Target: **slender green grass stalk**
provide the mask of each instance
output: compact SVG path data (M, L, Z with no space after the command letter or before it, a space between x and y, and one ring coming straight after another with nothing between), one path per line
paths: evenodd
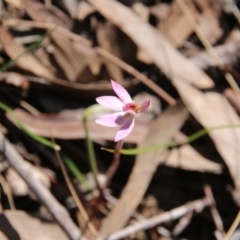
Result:
M239 128L240 126L239 124L231 124L227 125L223 125L210 128L206 129L202 129L195 133L189 136L186 141L181 144L176 144L175 142L171 141L166 142L161 144L151 146L143 148L123 149L120 150L120 153L126 155L133 155L147 153L159 150L160 149L168 148L172 148L180 146L189 144L193 142L199 138L209 133L210 132L215 131L220 129L231 128ZM100 149L105 150L109 152L114 153L115 151L114 149L102 148Z
M41 143L46 146L47 146L56 150L60 150L60 146L59 146L44 138L39 136L39 135L33 133L24 126L14 113L12 109L6 105L4 103L0 102L0 108L5 111L10 113L12 115L13 119L18 127L28 135L37 141ZM55 26L55 27L42 36L35 42L28 47L27 47L25 51L24 51L15 58L9 61L0 67L0 72L2 72L6 70L15 64L18 59L24 55L32 51L38 47L42 42L45 38L49 37L51 33L55 30L57 26Z
M42 137L32 132L25 127L17 117L12 109L6 105L4 103L0 102L0 109L4 110L5 111L10 113L13 119L13 120L19 129L20 129L32 138L37 141L44 145L56 150L60 150L60 146L58 145L53 143L45 138Z
M94 180L96 185L100 190L100 188L97 177L98 173L98 170L96 160L95 153L94 149L93 144L90 138L87 123L89 117L97 113L102 111L104 108L97 104L96 104L89 107L84 111L82 120L83 122L84 130L85 132L86 146L89 160L92 173L94 177Z
M78 168L71 159L65 156L64 158L63 156L63 159L66 164L70 170L79 181L85 188L85 189L90 191L91 189L85 176Z
M56 30L57 26L54 27L54 28L50 30L45 34L38 39L40 40L38 40L30 45L30 46L26 48L23 52L13 59L9 61L1 66L0 67L0 72L4 72L5 71L11 67L14 66L18 59L24 55L32 51L38 47L42 43L45 38L49 37L54 30Z

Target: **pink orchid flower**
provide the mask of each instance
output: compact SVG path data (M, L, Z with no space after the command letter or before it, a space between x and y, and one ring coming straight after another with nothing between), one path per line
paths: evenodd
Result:
M111 127L120 127L115 137L115 142L122 140L130 134L134 126L135 120L135 114L145 112L148 108L150 103L149 99L144 100L140 105L136 104L131 98L128 92L120 85L116 81L111 80L112 87L114 91L118 97L114 96L104 96L96 98L96 101L101 105L105 107L119 112L107 115L99 116L95 121L95 122L104 126Z

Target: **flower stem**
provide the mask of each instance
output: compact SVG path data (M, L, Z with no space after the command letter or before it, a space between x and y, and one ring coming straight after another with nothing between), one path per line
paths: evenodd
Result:
M106 173L106 180L107 178L106 182L105 187L106 189L109 185L119 165L120 159L120 153L121 155L120 151L123 145L123 140L119 140L121 141L117 142L115 149L113 162L112 163Z

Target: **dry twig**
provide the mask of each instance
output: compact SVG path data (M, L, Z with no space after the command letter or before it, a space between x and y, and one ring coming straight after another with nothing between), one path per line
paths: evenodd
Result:
M89 217L77 194L69 177L65 166L62 160L58 151L55 151L56 153L57 158L63 174L67 185L76 204L79 210L79 211L82 215L85 222L94 236L95 234L96 236L97 232L94 226L90 221Z
M125 228L112 234L105 239L108 240L115 240L120 239L126 237L131 234L154 227L158 225L166 222L175 220L190 212L196 211L194 212L200 213L205 207L210 206L212 205L211 200L210 202L208 198L205 198L197 200L186 204L182 206L176 208L164 213L162 213L152 218L144 220L138 223L131 226Z
M240 211L239 211L233 223L228 231L224 237L223 240L229 240L230 238L231 237L238 226L240 221Z
M80 238L83 240L86 238L81 237L82 235L78 227L74 224L65 208L59 204L59 203L53 196L36 178L31 169L29 165L25 163L21 156L15 149L12 145L4 136L0 131L0 141L1 145L0 147L0 151L3 152L11 167L23 178L30 188L36 195L41 202L45 205L58 223L66 233L70 239L75 240L79 240Z
M219 213L215 205L216 205L212 191L209 185L205 185L207 186L204 186L204 190L205 194L210 200L213 204L210 206L210 210L216 227L218 232L218 235L220 235L222 240L222 236L226 235L225 234L223 223Z
M12 192L7 182L4 177L3 178L1 171L0 173L0 183L4 191L7 196L9 204L11 210L15 210L16 209L13 197Z

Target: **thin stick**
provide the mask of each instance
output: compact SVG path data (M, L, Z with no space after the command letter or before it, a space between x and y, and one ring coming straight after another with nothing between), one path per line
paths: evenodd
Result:
M236 229L240 221L240 211L239 211L233 223L228 231L224 237L223 240L229 240L232 235Z
M221 236L221 240L223 235L224 237L225 233L223 223L220 215L216 208L216 205L214 197L211 189L209 185L205 185L204 187L204 191L207 198L208 197L212 203L212 205L210 207L210 211L212 215L215 225L218 231Z
M123 145L123 140L122 140L118 142L117 143L115 149L113 162L111 164L109 168L106 173L106 178L107 180L106 179L105 189L109 185L119 165L120 161L120 151Z
M96 229L90 221L89 217L82 204L76 192L68 175L65 165L64 165L59 153L60 152L55 150L56 155L60 166L65 179L67 185L76 204L78 208L80 213L82 214L83 218L88 226L93 235L96 235L97 233Z
M148 87L156 93L166 101L170 105L174 105L176 104L176 100L160 87L156 84L150 79L133 67L120 59L113 55L107 51L99 47L96 47L94 48L97 53L106 59L117 65L124 70L130 74L134 76L138 79Z
M7 196L9 204L11 210L15 210L16 209L13 197L12 192L8 184L2 175L1 171L0 174L0 182L4 191Z
M166 222L175 220L190 212L195 211L199 213L200 212L206 207L211 205L211 203L208 198L205 198L197 200L186 204L182 206L176 208L164 213L162 213L156 216L149 219L143 220L142 221L131 226L127 227L108 236L105 240L115 240L123 238L135 233L139 231L145 230L156 226L157 225L161 224Z
M177 223L172 231L172 236L176 236L180 234L180 233L184 231L185 228L189 225L191 221L193 216L193 212L190 212L188 213L181 218L178 223Z
M25 163L21 156L7 139L6 140L4 136L0 131L0 149L5 155L8 161L10 166L21 176L38 198L47 208L52 215L69 237L72 240L85 240L86 238L82 236L82 234L78 227L73 222L65 208L61 205L59 203L49 191L48 189L41 184L34 174L32 170L30 165Z

